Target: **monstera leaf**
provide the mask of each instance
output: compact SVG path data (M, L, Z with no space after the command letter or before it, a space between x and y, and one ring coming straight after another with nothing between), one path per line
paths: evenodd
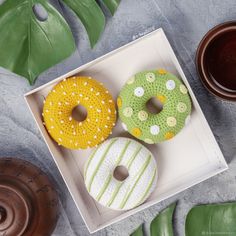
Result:
M190 210L186 218L185 227L185 235L188 236L213 235L217 235L221 236L226 235L236 235L236 202L231 203L213 204L204 205L200 205L195 207ZM150 226L150 236L173 236L173 214L176 206L176 202L167 208L154 218ZM143 236L142 225L130 236Z
M105 17L102 11L98 5L95 0L63 0L76 14L79 18L85 27L89 37L92 48L95 45L104 29L105 25Z
M120 0L103 0L103 2L109 10L110 11L113 16L115 12L118 7L118 6L120 2Z
M105 17L102 10L101 9L95 0L62 0L63 2L71 8L81 21L83 24L88 34L90 41L91 47L94 47L103 31L105 26ZM119 4L120 0L101 0L104 5L108 8L113 16Z
M176 203L174 203L155 217L151 223L150 228L151 236L173 236L173 228L172 223L173 215L176 205Z
M50 5L46 0L6 0L0 7L0 66L8 69L28 79L30 84L33 84L37 76L42 72L69 56L76 48L72 34L69 27L64 19L55 8ZM40 21L34 14L33 8L36 3L41 5L46 11L48 15L46 21Z
M15 73L27 78L30 84L33 84L37 76L45 70L58 63L69 56L76 48L71 31L65 20L56 9L45 0L6 0L0 7L0 66L10 70ZM61 0L73 10L79 18L85 27L89 37L92 48L97 42L105 26L105 17L101 9L95 0ZM36 4L40 4L47 14L46 20L42 20L35 16L33 9ZM120 0L104 0L104 3L113 15L117 8Z
M134 232L129 236L143 236L144 235L143 232L143 228L141 224L135 231L136 232Z
M153 219L150 225L150 235L153 236L174 236L173 231L172 220L173 222L173 215L176 205L176 203L174 203L164 210ZM130 235L131 236L143 236L143 229L142 224L137 230Z
M185 229L185 235L188 236L211 235L217 235L221 236L226 235L236 235L236 203L225 203L221 204L215 204L203 205L197 206L191 209L187 216L186 220Z

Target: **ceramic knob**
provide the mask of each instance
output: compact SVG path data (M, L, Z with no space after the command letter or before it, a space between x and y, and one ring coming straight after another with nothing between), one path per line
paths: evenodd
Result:
M29 236L44 236L51 235L56 225L58 217L59 210L57 193L48 177L44 172L34 165L24 160L13 158L0 158L0 235L9 236L22 236L20 235Z

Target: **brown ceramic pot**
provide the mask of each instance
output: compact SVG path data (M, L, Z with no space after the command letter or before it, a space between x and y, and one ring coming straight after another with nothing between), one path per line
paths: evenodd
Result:
M208 90L213 94L219 97L227 100L236 101L236 22L226 22L215 27L208 32L201 41L197 51L196 58L196 64L199 75L203 83Z
M12 158L0 158L0 235L9 236L46 236L51 235L56 225L59 211L57 194L47 176L39 168L28 162L20 159Z

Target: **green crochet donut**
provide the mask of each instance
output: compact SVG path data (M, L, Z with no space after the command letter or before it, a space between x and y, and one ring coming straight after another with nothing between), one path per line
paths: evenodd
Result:
M137 138L149 144L157 143L173 138L184 126L187 120L189 119L191 111L191 100L186 87L176 76L162 69L158 70L154 70L141 72L130 78L122 89L117 99L117 103L119 110L119 115L124 129ZM162 104L163 108L161 112L157 114L150 113L146 106L147 101L152 97L156 97Z

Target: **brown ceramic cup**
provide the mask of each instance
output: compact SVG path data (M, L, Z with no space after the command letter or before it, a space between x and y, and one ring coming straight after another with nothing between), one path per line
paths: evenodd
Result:
M40 169L34 165L26 161L14 158L0 158L0 235L9 236L47 236L51 235L56 225L59 214L59 201L57 193L47 175Z
M205 87L213 94L221 98L232 101L236 101L236 22L226 22L215 27L208 32L201 41L197 50L196 59L196 64L199 75Z

